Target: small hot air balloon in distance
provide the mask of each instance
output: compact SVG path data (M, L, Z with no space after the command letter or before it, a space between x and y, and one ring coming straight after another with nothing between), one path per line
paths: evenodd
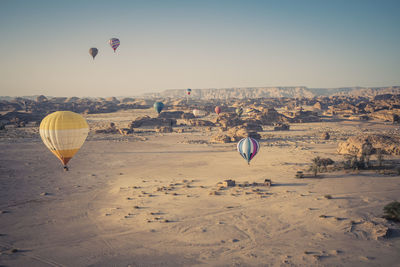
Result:
M153 106L154 106L154 108L159 115L164 107L164 104L161 102L155 102Z
M206 116L206 111L197 109L194 109L193 111L193 115L196 117L201 117Z
M248 137L240 140L237 145L237 149L238 151L245 160L247 161L248 165L250 165L250 162L255 156L258 152L260 148L258 141L250 137Z
M94 59L98 53L98 49L93 47L94 48L90 48L89 51L89 53L93 58Z
M185 91L187 91L187 95L190 95L192 90L189 88Z
M120 44L120 40L117 38L111 38L109 41L110 46L111 46L114 51L115 52L117 48L118 48Z
M89 127L85 119L79 114L69 111L58 111L48 115L42 120L39 128L41 139L48 149L58 158L59 158L63 165L65 170L68 170L67 164L70 160L79 150L85 141L89 131Z
M238 107L238 109L237 107L235 111L236 113L239 117L241 116L243 112L243 108L242 107Z
M215 108L215 112L218 116L221 112L221 108L218 106L216 106Z

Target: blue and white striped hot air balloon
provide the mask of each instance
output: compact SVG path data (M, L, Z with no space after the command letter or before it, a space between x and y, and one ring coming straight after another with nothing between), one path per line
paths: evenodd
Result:
M255 156L258 152L260 148L258 141L250 137L248 137L240 140L237 145L237 149L238 151L241 155L247 162L249 165L250 163L250 162Z

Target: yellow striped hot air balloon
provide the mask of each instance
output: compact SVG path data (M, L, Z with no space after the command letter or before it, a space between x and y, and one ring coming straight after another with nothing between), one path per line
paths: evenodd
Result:
M57 111L46 116L42 121L40 125L40 135L42 140L49 150L58 157L63 164L65 170L68 170L67 164L70 160L82 146L88 134L89 127L85 119L79 114L69 111Z

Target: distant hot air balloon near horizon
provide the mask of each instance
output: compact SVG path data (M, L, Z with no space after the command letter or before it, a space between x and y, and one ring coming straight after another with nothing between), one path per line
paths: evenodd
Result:
M189 88L185 91L187 91L187 95L190 95L192 90Z
M248 137L240 140L237 145L237 149L238 151L245 160L247 161L248 165L250 165L250 162L255 156L258 153L260 146L258 142L258 141L250 137Z
M94 59L98 53L98 49L93 47L94 48L90 48L89 51L89 53L93 58Z
M237 107L235 111L236 113L239 117L241 116L243 112L243 108L242 107L238 107L238 109Z
M194 109L193 111L193 115L196 117L202 117L206 115L207 114L206 111L197 109Z
M89 127L85 119L79 114L69 111L58 111L48 115L42 120L39 128L41 139L48 149L58 158L59 158L63 165L65 170L68 170L67 164L70 160L79 150L85 141L89 131Z
M164 107L164 104L161 102L155 102L153 106L154 106L154 108L159 115Z
M111 38L109 41L110 46L113 48L114 52L115 52L117 48L118 48L120 44L120 40L117 38Z
M221 112L221 108L218 106L216 106L215 108L215 112L218 116Z

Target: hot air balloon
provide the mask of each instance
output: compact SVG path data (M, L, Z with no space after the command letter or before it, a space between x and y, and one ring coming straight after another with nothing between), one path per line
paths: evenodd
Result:
M238 151L241 155L247 162L249 165L250 163L250 162L255 156L258 152L260 148L258 141L250 137L248 137L240 140L237 145L237 149Z
M158 113L159 114L160 114L164 106L165 105L161 102L155 102L154 104L154 108Z
M98 53L98 49L96 48L90 48L89 51L89 53L93 58L94 59Z
M192 90L189 88L187 90L187 95L190 95Z
M243 112L243 108L241 107L238 108L237 107L235 111L236 113L239 117L241 116Z
M69 111L58 111L48 115L42 120L39 128L42 141L51 152L58 157L64 166L64 170L68 170L67 164L70 160L82 146L88 134L89 127L85 119L79 114Z
M215 108L215 112L218 116L221 112L221 108L218 106L216 106Z
M196 117L201 117L206 115L206 112L202 110L194 109L193 111L193 115Z
M120 44L120 40L117 38L111 38L109 41L110 46L113 48L114 52L115 52L117 48L118 48Z

